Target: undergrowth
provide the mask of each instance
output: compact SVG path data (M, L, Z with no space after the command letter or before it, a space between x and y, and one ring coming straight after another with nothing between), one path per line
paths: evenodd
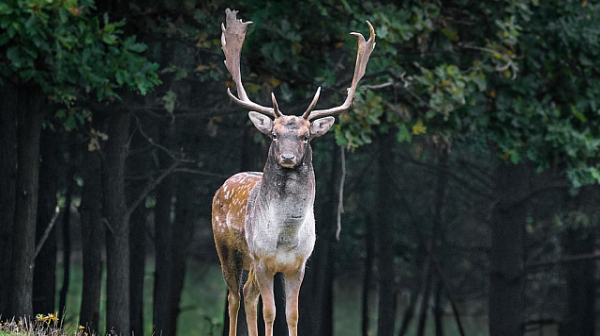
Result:
M36 315L35 319L27 318L13 318L7 321L0 321L0 336L95 336L88 333L85 327L80 326L74 330L68 330L63 328L62 322L58 319L57 314L51 313L46 315L42 314Z

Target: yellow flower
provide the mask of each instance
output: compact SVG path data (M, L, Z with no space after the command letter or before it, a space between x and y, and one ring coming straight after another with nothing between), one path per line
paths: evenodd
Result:
M47 319L48 320L53 322L57 322L57 320L58 320L56 315L54 314L48 314Z

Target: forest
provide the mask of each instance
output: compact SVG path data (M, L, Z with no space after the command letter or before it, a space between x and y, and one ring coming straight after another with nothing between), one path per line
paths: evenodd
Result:
M322 90L317 109L341 105L352 80L357 51L355 31L369 37L368 20L376 32L376 44L350 109L338 116L331 132L311 141L316 182L316 245L308 262L299 300L299 334L326 336L447 336L595 335L598 323L598 265L600 250L600 2L584 0L437 0L415 1L307 0L294 2L266 0L3 0L0 4L0 302L0 336L18 335L29 324L74 335L228 335L227 294L211 229L211 202L217 190L233 173L264 170L271 141L251 124L247 110L232 102L226 91L236 86L223 61L221 30L227 8L235 9L243 22L252 21L240 56L243 85L251 100L270 107L273 92L285 114L302 115L319 86ZM277 310L274 335L287 335L282 275L275 276ZM241 308L237 335L248 335Z

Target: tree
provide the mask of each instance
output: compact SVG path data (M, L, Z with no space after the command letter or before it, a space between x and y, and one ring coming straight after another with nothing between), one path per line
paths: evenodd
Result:
M66 118L65 123L73 123L84 120L84 114L75 112L74 104L79 96L92 93L100 100L111 97L118 99L117 88L127 86L144 93L158 82L154 64L148 62L141 54L145 49L144 45L136 42L135 37L121 38L123 22L111 23L106 15L102 18L89 16L92 1L86 1L80 4L69 0L53 2L23 1L13 0L0 4L0 26L5 32L0 39L0 61L2 85L14 85L18 90L18 104L15 112L17 120L17 182L14 229L11 234L16 238L13 248L13 264L11 269L13 292L11 315L32 316L31 289L33 273L33 245L35 241L35 221L36 217L39 162L39 139L44 112L43 105L48 101L60 104L66 108L58 115ZM57 36L53 40L48 36Z

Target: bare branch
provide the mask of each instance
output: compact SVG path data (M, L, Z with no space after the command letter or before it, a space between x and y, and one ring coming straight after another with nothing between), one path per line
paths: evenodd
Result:
M340 146L341 168L342 172L339 189L338 200L337 219L336 240L338 241L340 240L341 226L341 215L343 212L343 197L345 178L346 174L345 159L345 150L343 146Z
M42 248L54 226L59 215L61 211L61 208L57 205L55 208L55 212L48 225L45 230L43 235L38 243L35 248L34 258L33 259L35 260L39 254Z
M168 169L164 171L155 179L147 184L137 197L131 204L126 211L126 218L130 217L135 210L145 199L152 190L153 190L167 177L183 162L181 161L175 161Z

